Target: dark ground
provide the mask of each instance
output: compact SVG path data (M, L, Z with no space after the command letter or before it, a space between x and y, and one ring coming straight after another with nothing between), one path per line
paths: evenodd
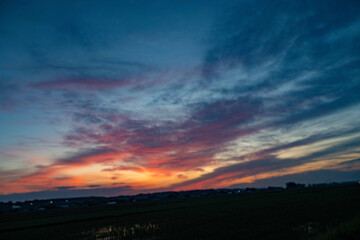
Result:
M0 215L0 239L96 239L100 240L125 239L256 239L266 240L277 239L347 240L360 240L360 184L327 187L305 188L272 192L243 193L236 195L220 195L186 199L172 199L160 201L136 203L111 206L84 207L78 209L48 210L44 212L10 213Z

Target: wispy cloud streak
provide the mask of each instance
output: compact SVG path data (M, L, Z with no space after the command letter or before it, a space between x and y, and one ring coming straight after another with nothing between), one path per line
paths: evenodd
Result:
M0 48L3 56L0 61L0 117L5 123L0 139L1 155L0 163L3 193L26 192L37 190L74 191L84 189L100 189L112 186L129 186L126 191L220 187L233 186L262 179L280 178L312 171L328 171L339 176L345 171L357 171L359 155L360 81L360 32L359 3L355 1L300 2L280 1L227 1L221 5L210 1L206 10L195 3L187 2L180 6L172 3L156 4L146 11L148 3L112 2L108 5L95 2L85 5L56 2L54 7L68 9L70 16L57 16L53 6L38 1L23 15L26 8L9 3L5 4L8 9L2 16ZM49 149L30 143L24 144L25 139L33 136L51 141ZM21 144L26 146L28 153L14 153L12 149ZM14 156L10 165L4 156ZM21 167L25 162L30 166L26 171ZM48 11L39 13L40 8Z

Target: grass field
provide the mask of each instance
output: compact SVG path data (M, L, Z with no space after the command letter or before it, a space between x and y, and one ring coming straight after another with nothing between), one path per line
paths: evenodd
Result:
M360 184L345 186L295 189L277 192L267 192L245 193L237 195L220 195L186 199L172 199L160 201L99 207L74 209L67 209L63 211L46 211L40 215L35 213L1 215L0 226L0 239L81 239L85 240L140 239L263 239L290 239L333 240L360 240Z

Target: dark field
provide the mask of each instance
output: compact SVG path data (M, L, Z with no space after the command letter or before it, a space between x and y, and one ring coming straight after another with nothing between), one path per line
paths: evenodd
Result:
M50 210L42 212L16 213L1 215L0 226L0 239L101 239L105 240L120 239L260 239L288 239L339 240L343 239L352 240L360 239L360 184L344 186L309 188L269 192L244 193L236 195L220 195L186 199L179 199L118 205L114 206L90 207L71 209Z

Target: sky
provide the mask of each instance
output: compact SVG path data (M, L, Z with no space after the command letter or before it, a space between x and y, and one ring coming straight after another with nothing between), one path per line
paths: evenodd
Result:
M313 1L278 0L200 1L39 1L5 0L0 2L0 201L86 196L111 196L164 191L255 186L283 185L290 180L304 183L360 181L360 1L341 0Z

